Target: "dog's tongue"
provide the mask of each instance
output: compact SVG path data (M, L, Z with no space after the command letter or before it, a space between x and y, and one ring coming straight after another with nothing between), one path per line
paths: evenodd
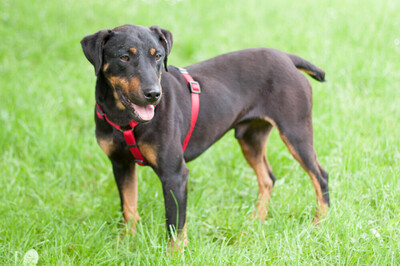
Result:
M142 120L147 121L151 120L154 116L154 109L155 109L153 105L141 106L136 105L132 103L132 106L133 104L135 110L138 115Z

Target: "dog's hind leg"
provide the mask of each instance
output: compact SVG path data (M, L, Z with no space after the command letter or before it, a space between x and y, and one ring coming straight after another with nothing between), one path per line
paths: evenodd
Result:
M319 220L321 216L327 214L329 202L328 173L322 168L317 159L316 151L315 151L313 143L313 132L311 118L311 112L309 116L303 116L304 120L295 115L289 119L278 121L275 125L278 129L281 137L284 142L293 156L300 164L310 177L316 192L317 204L317 211L314 221L315 225ZM300 114L293 110L292 114Z
M239 125L236 128L236 137L237 137L243 153L247 161L256 174L259 188L258 200L256 206L256 215L261 221L265 220L268 209L268 205L275 180L273 173L267 159L266 152L266 147L268 138L273 127L270 123L262 120L256 120L254 121Z

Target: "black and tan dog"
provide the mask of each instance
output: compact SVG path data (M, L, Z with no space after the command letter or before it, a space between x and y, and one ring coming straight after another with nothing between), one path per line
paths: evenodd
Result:
M273 49L257 48L228 53L185 68L201 86L199 116L186 151L182 152L182 145L191 124L191 98L187 83L177 68L167 66L167 58L172 48L172 34L168 31L155 26L149 28L135 25L126 25L110 30L103 30L85 37L81 42L85 56L94 66L97 77L96 88L96 101L109 120L125 129L132 119L139 123L134 132L140 152L161 180L165 203L167 229L177 230L179 238L186 242L186 216L188 169L185 162L193 160L224 135L228 130L233 129L246 159L256 173L259 189L256 213L261 220L265 219L269 200L275 179L266 156L267 141L273 127L277 128L282 139L291 153L309 175L315 188L318 208L315 222L326 212L329 205L328 175L318 162L313 143L312 112L312 89L310 83L298 70L302 70L317 80L324 81L324 71L302 58ZM96 136L100 146L111 161L120 196L125 221L132 223L132 230L135 231L135 223L140 219L137 209L137 184L136 165L121 132L105 121L96 116Z

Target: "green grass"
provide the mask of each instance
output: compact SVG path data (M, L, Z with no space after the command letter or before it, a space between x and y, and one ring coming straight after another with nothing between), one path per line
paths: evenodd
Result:
M227 1L217 0L191 1L183 0L103 1L1 0L0 8L0 265L22 265L24 253L31 249L38 251L40 265L140 265L187 264L191 265L294 264L351 264L400 265L400 260L400 89L400 19L400 2L396 0L334 1L323 0L289 1ZM184 66L223 53L248 47L267 46L298 54L326 70L328 82L323 84L312 81L314 89L314 119L315 142L320 161L330 174L331 204L330 213L319 228L312 226L315 207L315 194L310 179L293 159L274 130L269 143L268 156L277 179L267 219L263 225L249 219L256 201L257 187L255 176L242 157L239 147L231 132L190 166L188 210L188 230L190 244L180 258L167 257L162 191L159 180L149 168L139 168L139 211L142 218L136 236L119 239L123 230L118 192L111 172L110 164L95 142L93 115L95 78L93 69L83 55L79 43L82 37L104 28L110 28L127 23L150 26L155 24L168 29L174 34L174 45L169 60L170 64Z

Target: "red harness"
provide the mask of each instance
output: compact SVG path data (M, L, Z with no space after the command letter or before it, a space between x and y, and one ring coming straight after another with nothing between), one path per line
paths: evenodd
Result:
M107 116L102 110L98 104L96 104L96 113L99 119L103 119L116 129L122 132L124 136L126 144L134 158L134 161L142 166L148 165L141 153L136 142L134 134L134 129L139 123L134 120L130 121L129 124L130 129L126 130L122 130L120 126L110 121ZM199 95L201 91L199 83L195 81L187 71L187 70L182 68L178 68L181 73L187 82L191 92L191 99L192 103L191 114L191 121L189 130L184 140L182 148L183 154L188 144L196 123L198 117L200 104Z

